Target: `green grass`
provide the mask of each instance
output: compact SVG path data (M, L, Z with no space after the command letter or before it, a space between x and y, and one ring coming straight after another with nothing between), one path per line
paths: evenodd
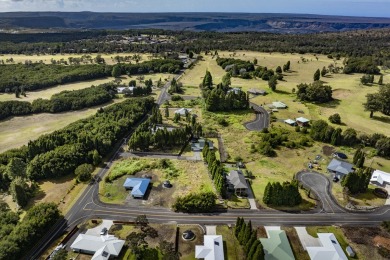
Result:
M238 197L234 195L227 201L227 205L229 208L238 209L242 209L244 208L249 209L250 207L250 205L248 199L244 198L238 198Z
M123 176L110 183L109 182L101 181L99 184L99 189L100 199L102 202L114 204L123 204L129 192L124 189L123 184L126 179L129 176Z
M225 259L232 260L240 260L245 258L245 255L243 250L234 234L233 228L228 228L230 227L223 225L225 226L217 226L216 234L218 235L222 235L224 244L224 251Z

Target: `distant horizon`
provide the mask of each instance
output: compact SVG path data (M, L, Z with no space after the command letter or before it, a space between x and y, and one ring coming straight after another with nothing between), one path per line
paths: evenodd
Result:
M305 14L333 16L362 17L390 18L390 4L388 0L295 0L274 0L271 2L266 2L255 0L243 0L239 1L225 0L215 0L211 1L207 0L138 0L92 0L88 1L78 0L0 0L2 9L1 13L16 12L93 12L97 13L101 12L106 13L242 13L265 14Z
M214 13L217 14L248 14L259 15L263 14L268 15L301 15L316 16L339 17L346 17L365 18L386 19L390 19L390 17L380 16L374 16L352 15L330 14L306 13L288 13L256 12L229 12L207 11L201 11L197 12L191 11L177 11L155 12L141 12L143 11L135 12L113 11L87 11L89 10L81 11L57 11L51 10L49 11L5 11L7 12L0 11L0 14L13 13L98 13L107 14L111 13L118 14L210 14Z

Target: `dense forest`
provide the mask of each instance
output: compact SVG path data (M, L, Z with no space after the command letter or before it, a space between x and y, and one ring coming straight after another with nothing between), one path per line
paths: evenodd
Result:
M79 110L85 108L103 104L112 100L115 96L117 84L109 83L78 90L68 91L63 91L52 96L50 100L38 98L31 103L26 101L8 101L0 102L0 120L13 116L29 115L30 114L47 112L48 113L56 113L74 110Z
M75 65L68 66L60 65L34 64L18 64L0 65L0 92L6 92L15 91L15 88L19 88L21 91L34 90L50 87L55 85L100 78L112 75L114 68L118 69L119 75L127 74L128 75L145 74L155 72L161 72L178 73L183 66L182 61L168 59L164 60L156 60L146 61L142 63L134 64L124 64L124 63L114 66L99 64Z
M7 37L0 37L0 53L4 54L17 53L31 54L36 53L83 53L87 52L100 53L129 52L146 53L180 52L190 48L196 52L215 50L226 50L230 51L247 50L267 52L304 53L316 53L336 56L340 55L352 57L372 56L376 63L390 66L388 46L390 39L390 29L379 29L377 30L366 30L337 33L295 34L281 34L250 32L232 33L204 32L148 30L114 31L106 31L96 32L96 37L85 32L70 33L63 33L66 40L60 40L61 33L56 35L46 34L32 34L23 36L17 35L7 35ZM137 34L161 35L173 38L173 40L157 44L131 44L121 41L123 36L130 36ZM26 43L30 37L34 37L34 43ZM80 38L88 38L81 41Z

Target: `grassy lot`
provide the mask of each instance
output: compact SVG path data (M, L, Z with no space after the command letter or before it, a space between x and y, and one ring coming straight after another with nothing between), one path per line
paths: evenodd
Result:
M180 237L179 236L178 250L181 254L181 255L180 259L189 260L195 260L195 246L198 245L203 245L203 230L197 225L180 225L179 227L179 231L178 233ZM186 231L186 230L190 230L194 232L195 234L195 239L191 241L185 241L182 237L182 233Z
M317 232L318 233L333 233L338 241L345 254L347 255L345 250L345 248L351 243L346 238L341 228L333 226L312 226L310 227L306 227L308 234L316 238L318 238ZM365 258L361 258L361 256L357 252L357 258L363 259ZM347 256L349 260L354 258L351 258Z
M234 234L233 228L229 228L228 226L217 226L216 234L218 235L222 235L224 243L224 251L225 259L232 260L240 260L245 258L245 255L241 246L240 246L238 241Z
M291 227L284 227L281 229L285 230L287 236L293 252L295 259L304 260L309 260L310 258L307 252L308 251L305 251L301 244L297 233L295 229Z
M146 173L152 176L153 187L146 201L141 200L143 205L149 205L170 207L176 197L186 195L191 193L200 192L214 191L212 183L208 175L206 166L201 162L197 162L177 160L168 160L169 166L165 168L154 168L149 166L157 163L162 160L150 159L129 159L116 162L109 174L116 174L116 172L123 171L135 176L139 177ZM123 203L129 193L122 186L124 181L129 175L124 176L110 183L104 181L100 182L100 197L103 202L110 203ZM162 188L162 181L169 179L173 187L169 189Z
M15 63L23 63L27 60L31 60L33 62L38 62L42 61L46 64L51 64L52 59L59 61L63 58L67 62L69 57L80 58L84 55L90 55L93 59L99 54L91 54L85 53L87 54L67 54L45 55L27 55L9 54L0 56L0 60L4 60L8 59L13 58ZM116 56L132 56L136 53L126 53L108 54L100 53L101 57L105 59L106 64L115 64L117 63L112 59ZM151 54L137 53L137 54L141 56L140 62L149 60L153 58ZM135 63L135 60L130 62Z

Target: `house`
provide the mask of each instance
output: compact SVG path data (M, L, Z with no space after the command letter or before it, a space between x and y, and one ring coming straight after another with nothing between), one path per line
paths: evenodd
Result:
M276 102L272 102L272 106L277 109L286 109L288 106L282 102L278 101Z
M261 95L265 96L267 93L265 90L257 89L251 89L247 92L250 94L257 95Z
M379 170L375 170L372 175L370 181L370 182L375 183L382 185L386 184L390 184L390 173L384 172Z
M206 140L204 139L199 139L198 142L192 143L191 146L191 150L194 151L202 151L206 143ZM208 140L207 141L208 145L210 150L213 150L214 149L213 144L213 142Z
M112 235L96 236L83 234L79 234L75 241L74 241L70 247L73 251L86 254L93 254L92 260L108 259L114 257L118 257L126 241L119 239Z
M349 173L353 172L353 165L349 163L344 161L340 161L336 159L332 159L332 160L327 167L328 172L333 173L335 177L336 177L340 179L344 176L349 174Z
M192 111L192 109L182 108L179 109L174 112L176 114L180 114L180 116L185 116Z
M284 230L280 230L280 227L276 228L271 227L266 227L266 230L268 238L260 238L261 243L262 243L265 255L265 260L281 260L279 259L288 260L293 260L295 259L290 245L288 239Z
M322 246L318 247L306 247L306 248L311 260L348 260L348 259L337 240L333 233L318 233L318 237L319 241Z
M229 186L229 190L234 190L235 194L240 195L246 195L248 187L247 182L244 176L241 171L231 170L233 171L230 171L228 176L227 177L227 182Z
M291 119L287 119L283 121L285 122L285 123L291 126L296 126L297 125L296 121L295 121Z
M310 120L303 117L298 117L300 118L296 118L296 121L299 126L304 127L309 125Z
M212 260L224 260L223 240L221 235L205 235L204 238L204 245L196 245L195 250L195 258L199 259Z
M165 129L169 132L171 132L176 129L177 129L179 128L167 125L155 125L155 127L151 127L151 130L154 135L157 131L158 130L165 130Z
M131 192L130 194L135 198L143 198L148 188L150 183L150 179L148 178L127 178L124 183L123 186L124 186L126 190L131 190Z

